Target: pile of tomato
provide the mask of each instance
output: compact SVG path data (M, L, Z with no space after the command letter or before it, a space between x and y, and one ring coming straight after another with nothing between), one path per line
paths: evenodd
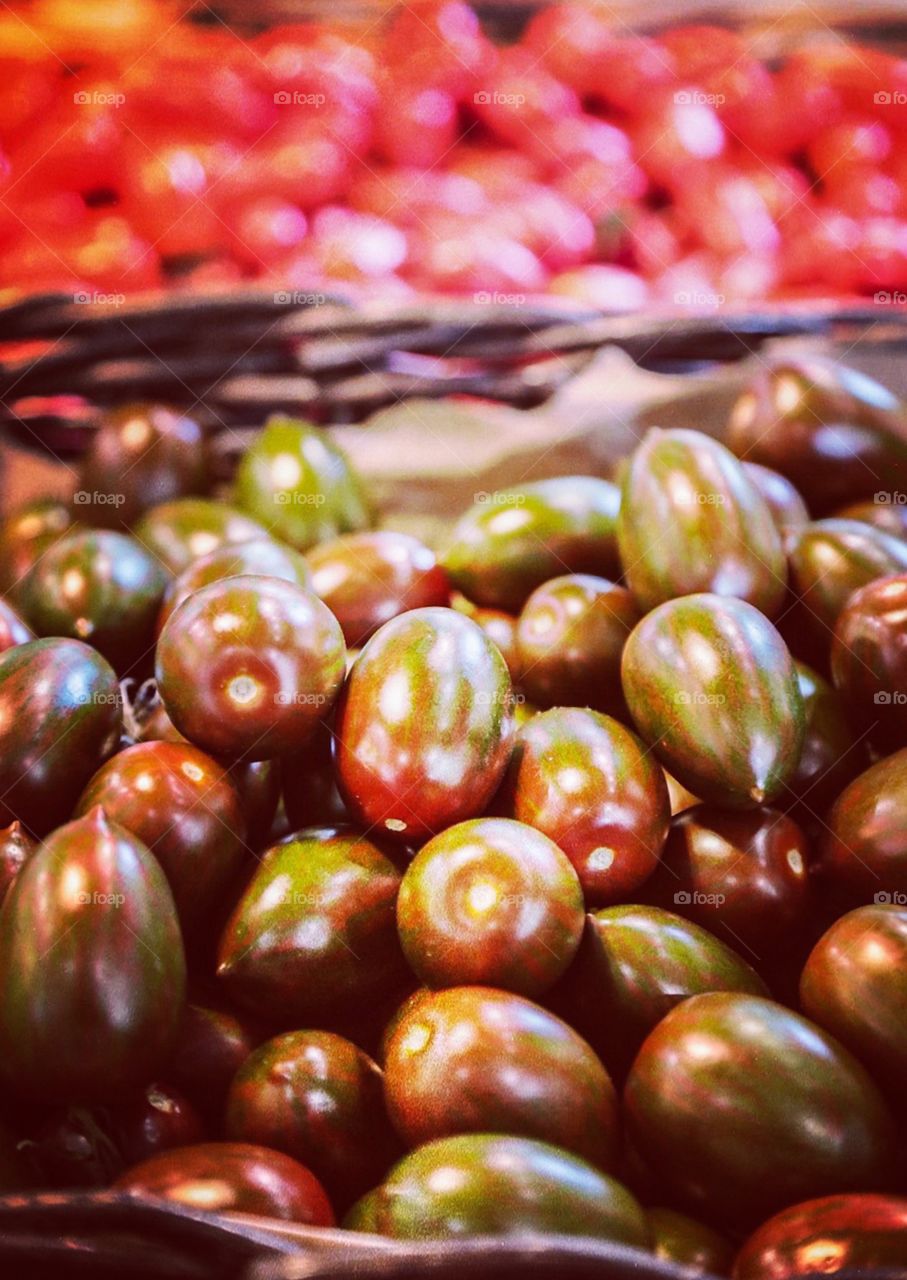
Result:
M677 27L655 38L631 33L576 3L540 10L514 45L496 45L462 0L425 0L362 27L282 26L247 37L218 22L200 25L145 0L114 7L41 0L20 16L5 15L0 34L0 280L22 289L71 288L91 296L186 283L228 284L251 276L292 292L338 282L369 292L441 291L491 299L551 290L617 309L656 304L704 309L762 297L867 294L892 303L907 286L907 60L826 37L778 60L764 60L746 35L715 26Z

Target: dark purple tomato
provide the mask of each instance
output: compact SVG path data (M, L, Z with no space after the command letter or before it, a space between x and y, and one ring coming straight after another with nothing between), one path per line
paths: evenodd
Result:
M232 1013L191 1003L186 1006L176 1034L173 1049L166 1067L166 1074L202 1113L220 1115L230 1085L237 1071L256 1046L258 1040L251 1028Z
M14 821L5 829L0 831L0 903L1 905L9 889L27 861L39 849L39 842L31 837L19 821Z
M722 443L696 430L650 428L630 457L623 477L618 525L618 543L625 578L641 610L646 611L677 597L706 592L745 600L770 617L778 612L784 600L787 574L781 537L769 507L737 458Z
M650 1234L650 1247L657 1259L716 1276L729 1276L735 1255L734 1246L724 1237L705 1225L669 1208L650 1208L645 1211Z
M795 668L805 714L806 726L803 744L798 763L775 802L777 807L789 812L804 825L823 815L842 790L866 765L866 743L858 739L849 721L841 695L823 676L802 662L795 662Z
M252 1013L283 1027L304 1026L310 1019L338 1015L347 1007L366 1007L400 978L404 968L396 933L395 906L401 877L399 871L372 841L351 828L315 828L304 830L268 850L227 925L220 944L218 973L229 995Z
M480 814L498 787L509 757L513 736L513 697L508 670L499 650L475 622L450 608L415 609L385 624L365 646L350 672L336 718L338 781L349 810L357 820L403 842L417 843L461 820Z
M242 761L232 763L229 770L229 778L238 793L245 821L247 846L257 852L268 840L280 802L281 790L281 777L280 762L276 760Z
M779 472L754 462L743 461L744 471L751 482L758 490L771 513L779 532L782 536L808 523L810 519L809 511L802 497L790 480Z
M516 642L516 634L517 618L509 613L494 609L470 606L463 611L477 623L498 648L505 660L513 682L519 683L519 661Z
M620 681L621 656L626 639L641 615L629 590L610 581L589 575L573 574L552 579L536 589L523 606L516 628L516 649L521 688L535 705L541 708L560 706L586 706L616 715L626 715Z
M184 1003L185 967L182 942L173 899L162 869L149 850L128 831L109 822L98 808L56 831L29 860L8 893L0 915L0 983L5 996L0 1008L0 1068L16 1090L48 1101L107 1101L118 1092L145 1082L157 1072L171 1048Z
M334 1226L334 1215L324 1189L309 1170L285 1154L257 1145L235 1142L208 1142L159 1153L136 1165L117 1180L115 1188L133 1192L143 1197L164 1198L191 1209L209 1212L253 1214L321 1227Z
M130 526L149 508L184 496L202 493L207 486L207 475L204 434L194 419L159 404L136 403L107 411L81 461L75 504L76 514L81 521L96 527L120 529Z
M517 614L532 591L546 581L563 573L587 573L614 577L619 571L616 530L621 491L609 481L589 476L560 476L481 496L455 527L443 563L456 588L472 603Z
M625 646L622 664L623 691L639 734L680 783L705 801L736 807L754 807L774 800L797 766L805 731L803 705L791 655L775 627L747 602L711 594L698 594L669 601L648 614L634 630Z
M865 1071L838 1042L803 1017L769 1000L749 994L711 993L692 997L672 1010L647 1037L630 1072L623 1097L630 1136L671 1197L708 1219L743 1226L754 1224L781 1208L808 1197L884 1186L892 1171L893 1121L878 1090Z
M184 930L216 908L234 879L245 852L245 820L239 795L226 769L197 748L185 743L158 742L135 743L108 760L91 780L76 805L76 816L84 815L100 804L110 820L129 830L155 854L167 875Z
M735 1280L799 1280L803 1274L829 1276L842 1274L892 1277L903 1274L907 1264L907 1199L877 1194L853 1194L822 1197L785 1209L761 1225L746 1242L737 1258L733 1274Z
M803 622L827 651L832 639L837 619L855 591L878 579L907 571L907 542L860 521L825 519L805 526L794 535L789 555L792 590L800 603Z
M674 817L658 870L644 890L646 898L695 921L746 956L752 964L765 963L781 951L789 951L807 931L813 904L809 888L810 852L805 835L792 819L772 809L733 812L699 804Z
M519 732L510 766L496 804L500 811L543 832L559 846L574 865L588 904L600 906L634 894L655 870L670 822L670 803L663 771L638 737L615 719L582 708L555 708L533 717Z
M98 767L118 745L122 726L122 697L114 669L94 649L78 641L52 638L23 643L0 656L0 820L7 824L15 819L40 836L69 818L79 794Z
M739 953L697 924L656 906L628 905L606 908L588 915L584 935L576 960L549 999L549 1004L591 1043L612 1075L624 1077L644 1039L670 1010L690 996L716 991L732 991L767 996L766 984Z
M874 495L881 487L907 491L907 446L902 405L890 391L868 377L833 360L813 357L769 361L758 369L748 389L741 394L731 413L727 442L739 457L773 468L792 481L814 515L822 515L847 502Z
M72 532L48 548L31 570L22 590L23 609L32 628L41 636L63 636L91 643L121 674L150 664L153 649L155 621L169 576L156 557L148 553L136 539L119 532L87 530Z
M804 1011L822 1027L833 1034L883 1082L901 1087L907 1071L907 947L907 906L876 904L855 909L834 922L812 950L801 976L800 995Z
M825 893L841 909L871 903L903 903L907 898L907 749L903 749L866 769L845 788L828 813L820 841L818 870Z
M118 1104L113 1113L112 1122L117 1144L125 1167L130 1167L160 1152L201 1142L205 1135L202 1120L189 1101L168 1085L152 1083Z
M650 1239L643 1210L626 1187L574 1155L546 1142L491 1133L453 1136L426 1144L402 1159L375 1193L369 1214L372 1230L399 1240L460 1239L467 1236L528 1237L538 1240L545 1235L574 1235L601 1239L645 1249Z
M852 722L878 749L887 753L907 746L907 573L875 580L851 595L837 620L831 651L831 669L835 685L841 694Z
M320 722L309 741L297 752L284 757L280 762L284 806L291 831L307 827L336 825L349 822L350 816L338 789L334 753L335 738L333 720L329 718Z
M386 1047L385 1092L389 1114L403 1140L411 1146L454 1134L499 1132L550 1141L606 1169L614 1168L618 1149L618 1106L611 1079L590 1046L560 1018L520 996L486 987L458 987L432 993L414 1002L398 1021Z
M193 561L225 545L242 543L254 539L269 538L269 529L244 513L223 503L203 498L181 498L152 507L142 516L133 529L133 536L174 575L180 573Z
M385 1110L381 1068L358 1047L341 1036L321 1031L295 1031L282 1034L261 1045L242 1065L230 1087L226 1116L226 1134L233 1140L258 1143L284 1152L308 1166L324 1184L336 1205L345 1205L379 1183L401 1151Z
M387 529L347 534L312 548L307 556L312 572L313 588L339 620L348 647L361 647L382 625L398 615L416 608L449 605L450 588L446 573L438 564L433 552L414 537Z
M0 522L0 589L18 608L21 588L31 569L43 553L61 537L72 530L74 522L73 513L68 503L55 498L41 498L29 502L15 509Z
M580 942L584 922L583 893L570 859L547 836L522 823L502 818L481 818L455 825L426 843L406 869L397 901L397 922L404 953L417 976L429 987L488 985L534 997L550 987L569 965Z
M8 601L0 599L0 652L4 652L9 649L35 639L34 634L17 611Z
M305 560L300 553L270 538L262 537L239 543L224 544L211 552L194 560L172 579L165 593L157 621L158 632L162 629L170 615L191 594L203 587L230 577L253 575L279 578L303 587L312 587L311 574Z
M345 649L339 625L324 604L309 590L272 577L242 576L216 582L195 592L171 615L158 640L155 677L166 709L176 728L194 743L213 754L228 758L265 759L297 749L306 741L335 698L343 678Z

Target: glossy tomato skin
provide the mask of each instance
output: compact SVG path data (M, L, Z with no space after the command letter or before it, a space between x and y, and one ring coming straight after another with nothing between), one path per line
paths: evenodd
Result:
M350 828L310 828L269 849L224 930L220 945L218 974L230 996L251 1013L282 1027L304 1024L312 1018L340 1015L345 1009L366 1007L399 979L404 967L396 936L395 905L401 877L399 871L372 841Z
M800 1000L807 1015L847 1046L881 1081L895 1086L907 1070L907 1033L902 1012L907 1005L907 910L891 904L877 903L855 909L834 922L810 954L800 980Z
M345 1205L377 1184L400 1154L400 1147L385 1111L380 1067L357 1046L337 1034L319 1031L295 1031L279 1035L259 1047L242 1065L230 1087L226 1116L226 1132L232 1140L258 1143L284 1152L309 1167L326 1186L335 1205Z
M907 634L903 622L907 596L907 573L872 581L850 596L837 619L831 651L831 669L836 688L841 692L853 723L866 732L879 749L888 752L907 746L907 717L904 712L907 701Z
M269 538L259 538L236 544L226 544L205 555L195 559L169 583L158 616L158 630L162 629L168 618L183 600L202 587L225 578L250 574L276 577L303 587L311 588L311 574L304 558L293 549Z
M512 692L508 671L499 650L473 621L450 608L416 609L385 624L367 644L351 669L336 715L336 756L339 787L351 813L366 826L378 825L384 835L408 842L418 842L453 824L482 812L499 784L509 757L513 736Z
M70 533L48 548L30 572L22 590L23 608L37 635L62 636L89 642L122 674L148 666L153 648L155 619L167 582L167 574L156 558L145 550L138 541L120 532L87 530Z
M564 851L575 867L588 904L597 906L619 901L635 893L654 871L668 830L670 805L664 774L638 737L615 719L581 708L555 708L535 716L519 730L510 766L495 803L497 810L542 831ZM570 788L563 787L564 771L569 770Z
M245 854L245 819L238 791L225 768L197 748L187 743L148 742L129 746L110 759L91 780L76 805L76 816L83 816L100 804L110 820L130 831L154 853L167 875L184 930L219 906L223 893L230 887Z
M705 592L745 599L770 617L779 610L785 595L786 570L781 539L771 511L739 461L723 444L702 433L684 429L664 430L650 429L630 458L623 477L617 537L626 580L641 609L648 610L675 597Z
M641 615L628 589L594 575L574 574L555 578L537 588L526 602L518 618L516 630L517 665L521 687L532 702L542 708L557 706L589 706L604 712L625 716L620 680L620 662L625 641Z
M837 518L862 521L871 525L895 537L907 538L907 506L902 502L892 502L888 500L888 494L884 492L876 496L882 500L870 499L850 504L833 513Z
M17 818L30 830L41 836L69 818L76 799L94 771L117 745L122 727L122 699L114 670L95 650L76 640L49 638L18 646L0 656L0 721L0 789L3 819L7 823Z
M334 1215L324 1189L309 1170L284 1154L253 1144L228 1142L215 1142L193 1145L155 1155L133 1167L117 1180L115 1187L149 1197L162 1197L191 1208L209 1211L249 1213L322 1227L334 1226Z
M807 1270L829 1276L880 1271L889 1275L888 1267L900 1272L907 1263L907 1199L879 1194L851 1194L817 1198L785 1209L761 1225L745 1243L737 1258L733 1272L734 1280L795 1280Z
M866 745L857 738L849 720L840 694L825 678L805 663L797 661L795 665L798 683L804 708L806 726L803 744L797 765L775 802L778 807L790 813L805 826L822 817L843 789L866 765Z
M333 702L343 678L345 647L338 622L311 591L276 578L250 575L213 582L187 598L166 623L156 647L156 677L163 702L176 727L193 743L225 758L266 759L302 746Z
M504 818L485 818L454 825L425 844L404 872L397 904L397 922L404 953L417 976L430 987L488 985L535 997L552 985L569 966L581 938L584 918L582 889L572 864L552 840L527 825Z
M767 987L744 956L695 923L659 907L642 905L612 906L589 914L581 946L574 964L549 998L549 1003L595 1047L609 1071L617 1078L624 1078L645 1037L673 1007L689 997L713 991L730 991L767 996Z
M880 488L880 476L895 490L907 490L907 440L903 435L903 409L897 400L887 389L860 374L832 362L812 359L771 361L757 372L750 387L742 393L732 412L728 432L728 444L737 455L779 471L795 485L814 516L823 516L846 503L873 496Z
M836 905L856 907L875 901L890 901L893 895L907 893L907 749L903 749L871 766L853 780L840 795L828 813L819 848L818 870L825 893Z
M449 1137L425 1144L399 1162L376 1193L370 1217L377 1232L402 1240L460 1238L464 1236L551 1234L590 1236L644 1248L649 1240L644 1215L637 1201L621 1184L570 1153L548 1143L517 1137L487 1133Z
M450 589L446 574L429 548L409 535L387 529L347 534L313 547L307 556L313 577L313 588L339 620L348 647L361 647L385 622L410 609L448 605Z
M23 827L17 819L8 827L0 831L0 905L9 889L29 858L37 851L39 844Z
M837 1041L796 1013L761 997L732 993L711 993L693 997L670 1012L647 1037L630 1072L623 1098L630 1137L673 1195L706 1218L747 1226L805 1197L884 1186L890 1176L893 1122L877 1088L863 1069Z
M359 480L345 456L321 431L311 425L288 418L273 416L242 456L236 479L236 498L239 506L267 528L270 533L301 551L343 533L368 528L370 512Z
M71 530L74 522L73 509L65 502L52 498L42 498L27 503L15 509L0 524L0 588L14 603L18 603L21 586L32 567L47 548Z
M650 612L632 633L623 651L622 674L624 694L640 735L682 785L704 800L737 807L752 807L773 800L797 766L805 730L803 706L792 658L778 632L766 618L745 601L701 593L670 601Z
M657 1259L685 1266L714 1275L729 1275L734 1259L734 1247L728 1240L708 1226L668 1208L651 1208L646 1210L646 1219L650 1230L652 1251Z
M791 531L799 528L810 521L809 511L800 493L787 477L769 467L754 462L744 461L743 466L746 475L759 492L771 513L779 532L782 536Z
M256 1047L259 1038L249 1025L231 1012L189 1003L185 1007L166 1068L167 1077L182 1091L205 1117L216 1117L219 1123L229 1087L237 1071Z
M204 435L195 419L158 404L136 403L111 410L104 416L81 461L78 483L77 514L86 524L120 530L129 527L150 507L179 498L204 493L207 481Z
M34 634L17 611L8 601L0 599L0 652L4 652L9 649L34 639Z
M517 614L531 592L545 581L566 572L613 576L618 571L616 520L621 496L616 486L603 479L572 476L539 481L486 496L461 518L454 530L443 562L456 588L473 603Z
M117 1145L127 1167L138 1163L160 1152L201 1142L205 1136L202 1120L189 1101L168 1085L150 1084L124 1100L115 1110L112 1119Z
M699 923L758 966L789 950L808 932L813 905L809 884L810 849L802 829L788 816L767 808L735 812L699 804L674 817L659 868L644 892L649 899Z
M192 561L223 546L268 537L268 529L243 512L222 503L203 498L180 498L152 507L142 516L133 529L134 536L151 554L156 555L172 574L178 574Z
M28 862L6 898L0 917L0 970L6 995L0 1017L5 1077L22 1093L53 1101L105 1100L153 1075L171 1048L184 1002L185 964L175 906L162 869L146 847L124 829L108 822L101 808L57 830Z
M387 1045L385 1064L385 1093L391 1120L409 1147L459 1133L503 1132L553 1142L605 1169L614 1168L618 1146L618 1102L610 1078L590 1046L561 1019L520 996L486 987L460 987L434 992L414 1002L397 1022Z
M280 763L284 807L291 830L299 830L306 827L327 826L350 823L350 814L338 788L334 756L335 746L335 731L332 716L320 722L312 736L299 751L283 757Z
M907 568L907 543L863 522L827 518L803 527L794 537L790 551L791 586L802 605L804 622L816 635L827 651L838 618L854 592L877 579L904 572Z

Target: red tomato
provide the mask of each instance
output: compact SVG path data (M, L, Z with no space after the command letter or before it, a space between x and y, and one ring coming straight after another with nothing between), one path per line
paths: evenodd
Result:
M479 78L489 73L495 62L495 50L483 33L477 16L471 8L460 0L419 0L399 8L381 45L386 66L392 70L398 63L414 58L431 73L424 77L426 82L442 86L456 97L472 92Z
M748 46L742 35L726 28L705 24L680 26L670 29L660 37L661 42L674 58L678 77L682 79L697 81L708 72L730 67L748 57Z
M246 162L252 186L280 197L305 209L311 209L342 196L350 183L352 158L348 150L340 143L329 138L317 120L312 120L279 136L272 133Z
M664 89L676 81L676 62L670 51L657 41L635 34L612 38L604 47L597 49L590 72L589 82L583 86L583 92L597 102L609 108L615 108L633 118L648 111L652 92Z
M694 87L684 87L659 94L645 117L633 128L639 165L656 181L673 191L686 179L692 182L725 152L726 133L713 104L704 92Z
M785 234L780 253L780 280L786 286L820 284L827 287L828 292L847 293L855 289L861 270L858 254L861 234L859 224L845 213L820 203L796 209L784 222Z
M547 267L554 270L560 270L584 261L591 256L595 243L595 230L591 221L582 210L554 191L544 186L533 184L522 189L518 200L496 211L487 223L518 240L532 250Z
M864 165L881 166L892 152L892 139L889 130L877 120L850 118L817 134L807 147L807 157L812 168L818 178L823 179L839 166Z
M639 200L645 193L648 185L647 177L636 164L611 166L590 158L574 165L568 173L556 181L557 188L596 222L631 201Z
M402 266L407 257L407 241L404 233L387 221L339 207L325 207L315 214L312 223L312 252L321 263L326 274L336 278L381 277L392 273Z
M278 197L263 195L223 210L223 216L231 231L231 247L236 258L254 268L263 269L270 263L288 253L304 240L307 230L307 217L298 207Z
M594 89L603 60L613 45L614 39L607 24L590 6L583 4L558 4L534 13L522 38L522 45L531 50L552 74L580 94L586 94Z
M406 265L406 275L429 281L436 290L482 295L479 300L492 300L496 294L512 295L539 291L544 285L547 274L535 254L519 241L495 231L483 224L437 215L413 230L412 254Z
M375 148L380 158L388 163L427 169L437 165L453 147L458 133L457 103L454 97L442 88L413 86L389 77L382 96L382 105L377 117L375 135Z
M348 193L348 201L352 208L390 219L402 225L418 222L426 210L437 209L468 217L477 216L488 207L489 202L481 186L473 179L460 174L412 169L368 168L356 177Z
M608 312L633 312L643 307L649 302L649 288L645 281L635 273L618 266L594 264L579 267L556 276L549 283L549 290L556 294L570 297Z
M577 115L581 112L579 98L573 90L550 75L532 55L519 48L510 48L499 51L497 63L487 85L476 92L473 101L473 109L481 122L497 137L515 146L531 145L537 131L543 123Z

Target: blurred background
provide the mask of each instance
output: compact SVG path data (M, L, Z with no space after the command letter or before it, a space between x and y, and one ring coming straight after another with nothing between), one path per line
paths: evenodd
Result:
M0 9L0 287L5 301L48 289L105 306L146 290L226 289L254 280L295 304L335 290L353 298L395 299L440 294L514 306L537 294L580 302L606 311L679 310L699 313L764 303L806 306L857 297L883 307L900 305L907 287L907 76L904 4L784 4L572 3L547 6L503 1L474 8L461 0L422 0L400 5L366 0L224 0L216 4L162 0L36 0Z

